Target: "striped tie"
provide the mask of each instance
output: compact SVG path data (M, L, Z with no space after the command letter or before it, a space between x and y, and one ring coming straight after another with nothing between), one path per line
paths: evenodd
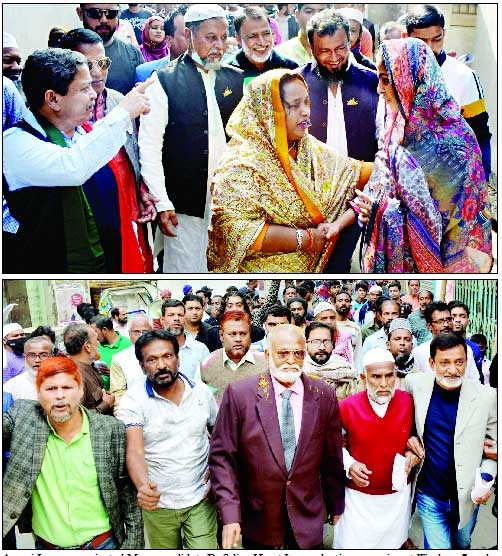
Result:
M281 394L282 399L281 412L281 419L280 428L283 447L287 471L290 470L294 457L296 448L296 443L293 412L290 400L292 390L286 389Z

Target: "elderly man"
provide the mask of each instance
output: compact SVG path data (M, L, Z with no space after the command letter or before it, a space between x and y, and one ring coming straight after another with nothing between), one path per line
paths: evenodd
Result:
M334 549L356 548L361 549L399 549L406 542L411 516L411 487L408 477L411 467L419 462L419 458L406 448L413 426L413 402L409 394L395 388L396 374L393 355L383 348L374 348L363 355L363 370L360 377L367 389L351 396L340 402L342 425L346 439L344 451L344 466L348 480L345 493L346 508L334 531ZM361 526L364 522L364 533L361 535Z
M427 341L432 339L432 335L429 329L428 329L424 314L426 307L432 303L434 299L433 292L428 290L420 289L418 293L418 298L420 307L414 311L411 312L408 317L413 329L413 335L417 341L417 346Z
M36 379L39 367L43 360L49 357L53 354L54 347L53 342L42 336L30 338L24 343L24 358L25 360L24 371L7 381L4 385L3 390L11 394L13 399L29 399L38 400L37 396Z
M412 352L414 346L412 332L412 326L409 320L402 318L396 318L391 321L388 329L388 333L386 345L387 350L391 353L394 358L395 364L395 369L397 374L396 385L399 389L404 389L404 379L408 373L420 371L415 362Z
M272 69L280 68L291 69L298 68L298 63L282 56L274 50L274 37L271 29L267 12L264 8L256 6L248 6L238 15L234 19L234 24L237 42L241 48L229 63L243 70L244 80L246 84L254 77Z
M142 509L150 548L157 549L217 549L216 533L217 525L215 506L208 494L210 489L208 465L209 435L215 421L217 409L213 395L205 384L193 382L180 372L179 346L175 336L165 331L152 330L142 335L135 344L136 356L145 375L144 379L135 383L122 397L117 417L124 422L127 428L127 462L128 472L138 492L138 502Z
M224 314L220 320L220 337L223 347L212 352L206 360L201 364L201 380L215 390L214 395L218 404L220 403L226 386L232 382L264 371L267 367L267 360L263 354L250 349L251 345L251 319L249 315L241 311L229 311Z
M434 337L430 345L430 373L414 373L406 376L406 388L413 398L415 410L415 423L418 439L410 440L410 446L423 460L416 482L416 501L424 532L424 549L470 549L471 537L476 521L479 505L487 502L491 494L490 489L485 495L477 496L473 491L477 470L495 477L497 473L497 463L484 452L485 441L497 441L497 398L496 391L466 377L467 350L465 340L460 336L453 334L440 334Z
M420 286L420 280L412 279L413 280L408 280L407 285L408 289L408 293L401 298L401 303L410 303L414 311L420 308L419 296Z
M110 368L110 392L115 396L114 409L116 415L121 398L125 392L137 379L142 377L143 373L135 354L134 345L140 336L153 328L148 316L139 314L133 316L129 324L129 337L132 345L112 356Z
M206 252L210 217L210 186L213 172L226 144L225 125L243 95L243 78L240 69L222 65L221 61L226 49L228 26L225 11L218 5L195 4L190 6L185 15L185 36L188 42L188 51L172 63L153 74L154 82L149 90L152 107L150 114L141 120L139 135L140 158L145 182L157 200L158 222L164 245L164 272L207 272Z
M212 485L223 527L221 544L224 550L236 548L241 532L243 548L261 548L317 549L322 547L324 518L327 514L331 522L337 521L344 508L344 484L341 453L341 432L338 406L334 389L302 373L306 347L303 331L293 325L284 325L276 328L269 336L269 348L265 354L269 362L269 371L229 384L224 394L211 440L209 460Z
M135 83L135 68L144 62L140 51L129 43L118 38L115 34L119 22L120 8L119 4L90 4L82 4L76 8L77 14L82 23L84 28L94 31L102 38L104 44L106 56L112 60L108 75L107 84L109 88L116 90L125 95L131 90Z
M24 351L24 343L25 333L23 327L18 323L10 323L4 325L2 330L3 336L3 383L23 372L25 360L23 355Z
M55 48L35 52L28 57L22 75L23 87L29 106L40 124L35 127L24 121L4 133L3 146L5 187L4 191L11 214L20 223L15 239L18 248L3 259L5 272L32 273L34 268L41 273L103 272L105 261L95 220L81 186L114 157L125 142L131 119L148 110L148 101L143 93L150 82L146 82L127 94L117 107L95 125L89 134L80 126L92 117L96 94L92 87L88 61L81 53ZM45 254L48 241L51 246L51 257ZM30 161L25 164L18 161Z
M3 447L10 451L9 463L3 477L3 533L7 532L18 522L20 532L34 531L36 550L73 549L105 550L144 549L143 525L134 490L126 470L126 437L124 425L115 419L86 409L79 404L83 394L83 381L77 364L68 357L52 357L44 360L39 368L36 383L39 401L18 400L3 417ZM31 505L31 521L25 510Z

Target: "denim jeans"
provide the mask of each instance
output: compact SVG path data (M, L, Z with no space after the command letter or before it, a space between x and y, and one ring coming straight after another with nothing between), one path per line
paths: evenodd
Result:
M471 536L475 526L479 509L479 505L476 506L468 523L462 528L458 530L459 519L458 502L455 500L443 500L431 497L417 489L416 501L417 509L421 519L424 532L424 549L466 549L470 548Z
M83 549L115 549L119 548L117 541L114 535L112 535L106 539L100 544L98 546L94 547L89 543L84 546ZM46 546L40 543L35 538L35 548L40 549L47 550ZM64 549L64 547L55 546L56 549Z

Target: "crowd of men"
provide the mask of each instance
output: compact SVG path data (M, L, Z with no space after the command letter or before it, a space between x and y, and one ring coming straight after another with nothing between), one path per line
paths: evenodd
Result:
M40 326L27 337L19 323L3 325L4 366L3 370L4 448L3 519L4 548L15 548L15 525L20 533L33 531L36 548L144 548L143 529L152 549L323 548L326 523L335 525L333 548L386 549L410 548L409 530L414 499L424 530L423 548L469 548L480 505L489 501L497 469L496 362L485 359L493 339L478 333L466 339L470 308L460 300L434 300L434 292L422 289L419 280L409 280L406 296L399 281L298 280L270 280L265 298L260 297L257 280L249 280L244 288L230 286L219 296L206 286L195 292L187 283L180 301L163 289L160 319L153 321L143 313L128 317L127 307L114 307L106 316L86 302L76 308L82 320L65 326L60 349L50 326ZM478 473L488 483L484 491L473 490Z
M378 42L374 24L366 19L364 4L347 4L332 14L349 22L350 31L318 32L309 22L330 5L326 4L287 4L215 5L178 5L163 20L167 55L144 63L140 50L124 36L125 22L130 22L134 30L128 38L141 41L141 27L152 13L133 3L121 14L119 4L82 4L76 9L75 28L81 23L87 33L66 32L54 45L81 52L86 59L69 55L53 48L29 55L23 68L16 38L5 32L3 40L4 112L4 140L4 245L11 247L3 262L7 272L44 271L44 261L15 255L29 247L42 254L44 238L54 234L58 242L48 272L108 271L115 272L152 272L152 252L142 228L155 220L156 239L152 250L160 272L207 272L206 249L210 212L212 176L226 144L225 125L243 95L243 87L256 76L273 68L289 68L302 73L308 85L311 105L311 134L336 150L355 159L373 162L377 151L377 136L383 120L383 107L377 92L378 77L372 59ZM433 6L417 6L399 22L380 22L382 39L409 35L427 41L439 62L448 86L478 138L487 179L490 174L490 133L481 85L475 71L444 52L445 16ZM349 272L360 229L356 224L339 238L325 272ZM98 171L114 160L127 138L121 161L129 171L133 168L129 210L119 193L127 176ZM143 101L133 107L120 104L121 97L152 76L140 90ZM128 261L120 247L127 230L138 257ZM126 131L134 118L140 115L139 133L134 128L132 137ZM88 64L91 84L83 93L77 90L80 78L89 83ZM92 131L82 126L88 119L101 120ZM63 216L71 205L73 227L64 222ZM17 89L26 97L31 113L27 111ZM78 196L71 195L76 185L84 185ZM110 243L110 229L114 229L115 241ZM117 103L128 111L112 110ZM51 143L69 148L56 150Z

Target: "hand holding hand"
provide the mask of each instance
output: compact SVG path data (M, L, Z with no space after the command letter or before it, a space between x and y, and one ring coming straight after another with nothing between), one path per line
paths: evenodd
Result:
M337 219L335 222L331 223L324 222L319 225L317 229L321 231L325 234L325 239L331 241L335 244L342 230L342 229Z

